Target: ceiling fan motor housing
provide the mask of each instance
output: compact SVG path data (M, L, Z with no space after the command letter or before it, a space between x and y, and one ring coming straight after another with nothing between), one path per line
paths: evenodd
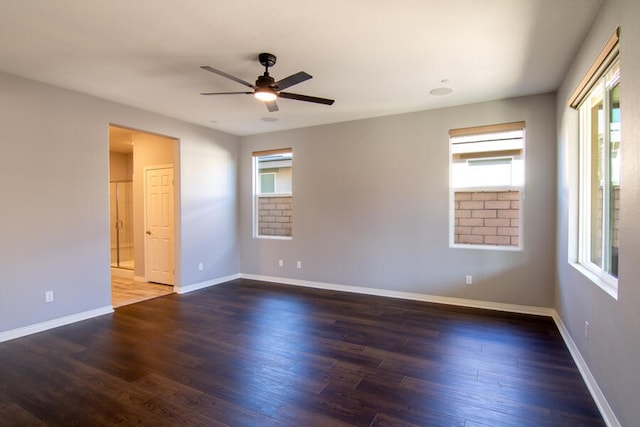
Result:
M268 88L272 87L275 81L273 77L269 76L267 72L265 72L265 75L259 76L256 82L255 86L258 88Z
M260 53L258 57L260 64L261 64L265 67L273 67L276 63L276 56L272 54L268 53Z

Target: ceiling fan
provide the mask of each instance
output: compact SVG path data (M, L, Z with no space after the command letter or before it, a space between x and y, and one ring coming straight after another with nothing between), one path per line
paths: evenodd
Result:
M285 92L283 90L312 78L312 76L303 71L297 73L276 82L274 78L270 76L268 70L276 64L276 56L269 53L261 53L258 57L259 63L265 67L264 74L257 78L255 85L241 79L209 66L201 66L202 69L219 75L253 89L253 92L232 92L210 93L201 93L201 95L220 95L243 94L254 95L255 98L265 102L267 109L271 112L279 111L276 101L277 98L282 98L316 103L328 105L332 105L335 100Z

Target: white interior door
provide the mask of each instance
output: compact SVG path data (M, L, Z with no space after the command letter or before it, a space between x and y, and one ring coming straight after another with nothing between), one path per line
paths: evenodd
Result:
M173 167L150 167L145 169L145 223L146 227L145 256L146 280L152 282L174 285L174 234L173 211L174 196L173 183Z

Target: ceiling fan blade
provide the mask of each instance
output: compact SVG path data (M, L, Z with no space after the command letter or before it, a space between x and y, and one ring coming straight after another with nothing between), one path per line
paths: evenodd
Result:
M221 76L229 79L253 89L255 89L254 85L239 78L209 66L201 66L201 68L208 71Z
M253 94L253 92L221 92L219 93L199 93L202 95L227 95L244 94Z
M278 91L283 90L294 85L302 82L312 78L312 76L302 71L297 73L283 79L273 84Z
M275 100L273 101L269 101L265 102L265 106L266 105L269 112L274 112L279 111L279 109Z
M285 92L280 92L278 95L279 97L289 99L316 103L328 105L332 105L335 101L331 99L322 98L305 95L291 93Z

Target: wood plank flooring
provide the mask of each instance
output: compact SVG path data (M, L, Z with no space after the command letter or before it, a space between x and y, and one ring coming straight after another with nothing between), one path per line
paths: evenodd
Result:
M0 344L0 423L4 426L100 426L104 425L191 426L468 426L598 426L605 425L551 318L520 315L296 287L240 279L185 295L174 294L117 309L114 313Z
M115 309L123 306L170 294L174 292L173 286L153 283L133 281L134 279L112 276L111 281L112 304Z

